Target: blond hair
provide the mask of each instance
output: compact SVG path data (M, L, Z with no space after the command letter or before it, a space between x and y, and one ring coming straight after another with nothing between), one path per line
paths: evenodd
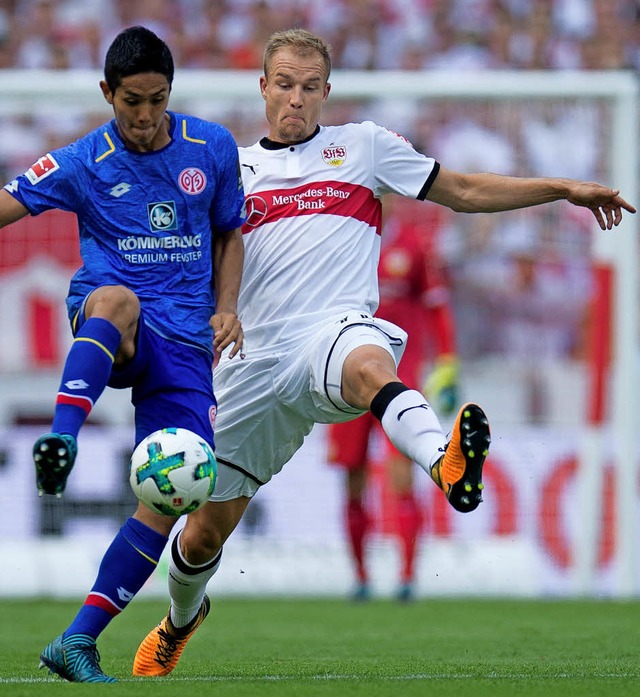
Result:
M331 47L320 37L305 29L299 28L294 28L274 32L269 39L264 50L263 68L265 76L268 76L268 68L271 61L276 52L283 48L289 48L299 54L304 55L315 52L319 54L324 63L326 71L326 77L327 81L331 72Z

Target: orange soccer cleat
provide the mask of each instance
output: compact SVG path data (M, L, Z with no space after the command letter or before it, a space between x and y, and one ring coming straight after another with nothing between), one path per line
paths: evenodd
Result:
M171 621L169 614L145 638L140 645L134 658L133 671L133 676L157 677L166 675L174 669L188 641L202 623L210 611L210 599L205 595L203 602L197 615L189 624L181 628L176 628Z
M477 404L467 403L459 411L453 427L451 437L445 448L445 452L432 469L432 477L444 492L452 506L460 512L474 511L482 500L482 468L489 449L491 438L488 420L483 410Z

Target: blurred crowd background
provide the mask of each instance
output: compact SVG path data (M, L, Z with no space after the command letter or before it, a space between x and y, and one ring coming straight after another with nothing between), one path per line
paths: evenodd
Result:
M176 60L178 83L181 69L260 70L264 43L274 29L301 25L321 34L333 47L335 70L436 70L454 73L488 70L637 71L640 67L640 0L135 0L0 0L0 69L102 70L105 50L120 29L138 23L153 29L170 44ZM589 212L564 204L499 215L459 216L442 209L406 201L389 209L396 223L420 228L449 279L458 326L458 348L470 371L474 360L486 360L477 371L490 384L518 385L521 398L511 413L525 420L561 419L567 414L566 401L554 394L575 394L574 372L582 372L590 310L592 219ZM599 100L475 101L471 109L447 100L406 100L380 95L380 100L350 101L331 99L322 119L324 124L371 119L398 132L449 168L464 171L491 171L515 175L549 175L608 181L610 109ZM39 156L74 139L105 120L109 115L96 83L96 114L45 99L40 110L15 116L0 116L0 177L6 182L27 168ZM32 259L44 257L59 265L60 292L47 290L45 300L62 304L69 277L79 263L75 227L60 223L54 213L24 222L25 229L0 236L0 280L18 287L11 274L23 272ZM64 340L45 340L42 321L26 340L23 332L0 347L0 375L57 369L64 354ZM256 85L255 98L225 105L203 101L172 106L227 124L242 146L265 135L263 108ZM68 336L63 310L49 334ZM509 380L498 380L511 365L514 371ZM16 326L16 318L4 317L3 326ZM637 203L636 192L623 192L628 199ZM42 284L41 273L32 274Z
M95 70L95 111L41 94L34 76L35 107L18 114L0 113L0 186L25 170L44 153L69 142L111 117L97 85L107 47L122 28L141 23L157 32L171 47L177 64L176 86L183 70L260 70L264 43L274 29L305 25L332 44L335 70L424 70L471 81L478 71L515 71L518 81L526 71L594 71L594 79L608 80L604 71L640 70L640 0L0 0L0 73L11 70L41 70ZM575 445L570 427L582 424L589 394L588 352L593 327L593 219L589 211L563 203L501 214L465 216L437 206L403 199L386 206L385 230L410 227L409 235L422 235L450 288L461 368L460 400L479 400L491 416L495 439L492 476L501 489L484 508L476 534L489 529L511 543L524 530L563 550L563 491L571 482ZM23 534L67 534L82 515L92 536L99 516L111 516L116 527L123 514L118 501L129 507L128 454L104 426L131 427L132 417L127 395L111 389L99 401L84 437L96 440L80 450L88 454L61 505L34 496L30 451L35 434L50 423L60 372L71 338L64 305L69 280L79 265L76 219L65 212L54 211L26 218L0 233L0 480L13 497L0 508L0 523ZM325 125L370 119L399 133L450 169L530 176L566 176L621 185L611 180L612 108L607 99L558 97L539 99L480 98L462 102L449 99L401 99L391 93L365 100L337 98L335 88L321 119ZM311 528L323 536L308 556L316 558L318 546L340 537L337 485L325 466L322 440L300 454L306 463L264 493L267 524L258 520L260 509L254 507L255 528L274 530L274 542L263 547L270 556L287 535L309 536ZM242 146L254 142L267 132L256 78L255 92L234 102L195 97L183 104L174 93L170 107L225 123ZM444 518L428 530L447 536L460 525ZM499 586L512 578L489 554ZM311 506L318 523L310 528L300 509ZM299 498L301 490L330 492L321 504L321 497ZM295 586L300 587L299 548L295 548ZM637 206L639 192L623 190L623 195ZM114 483L113 468L120 467L124 476ZM583 506L578 497L566 497L570 505ZM95 454L109 466L96 467ZM60 509L71 519L63 527ZM545 568L544 588L553 569ZM529 565L520 570L526 584ZM47 577L38 566L39 584ZM333 575L333 562L322 567Z
M0 0L0 68L101 68L106 48L119 29L142 22L164 37L173 48L179 68L253 69L261 66L261 50L266 38L274 29L301 24L323 35L333 46L336 69L615 69L640 67L640 4L633 0L135 0Z

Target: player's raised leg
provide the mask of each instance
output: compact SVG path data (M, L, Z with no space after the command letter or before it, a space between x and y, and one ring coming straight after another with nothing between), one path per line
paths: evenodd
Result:
M41 436L36 442L33 449L38 493L61 495L76 458L78 432L107 384L121 338L121 332L110 322L101 318L89 318L77 333L67 358L56 400L52 432Z
M482 500L482 468L488 452L491 438L488 420L482 408L475 404L465 404L458 413L448 443L436 415L421 393L410 389L398 382L391 382L381 389L372 402L371 410L380 420L384 430L397 448L422 467L442 490L453 507L460 512L474 511Z
M368 408L380 422L384 431L398 450L425 470L444 492L452 506L460 512L471 512L482 502L482 469L490 443L490 432L487 418L480 406L471 403L464 405L457 415L449 442L448 443L438 417L422 393L408 387L398 380L392 352L361 333L363 343L350 351L344 360L341 373L341 393L347 404L357 408Z
M102 285L91 292L75 315L73 322L74 340L66 360L55 404L52 432L41 436L34 445L33 451L38 492L61 496L77 455L77 436L86 419L109 382L114 364L131 359L135 352L134 338L140 311L139 301L134 292L123 286Z

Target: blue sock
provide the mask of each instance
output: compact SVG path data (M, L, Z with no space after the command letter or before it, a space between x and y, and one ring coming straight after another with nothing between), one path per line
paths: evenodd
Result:
M64 633L64 636L79 633L89 635L96 639L114 617L124 609L148 579L156 567L167 541L166 537L133 518L129 518L123 525L103 557L96 580L82 607L71 624Z
M106 387L111 373L115 355L121 340L121 333L112 323L105 319L92 317L87 320L77 333L66 360L57 397L52 428L52 432L70 434L76 437L94 404Z

